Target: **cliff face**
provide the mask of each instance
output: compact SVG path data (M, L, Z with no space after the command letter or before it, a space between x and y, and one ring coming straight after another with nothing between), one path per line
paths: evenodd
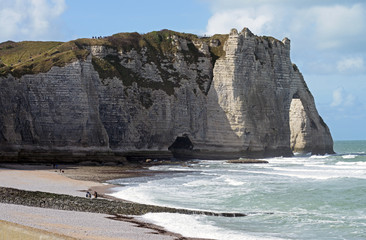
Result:
M63 66L55 64L47 71L21 75L9 72L0 78L0 149L3 155L26 150L30 152L45 151L96 153L101 152L118 153L122 155L149 155L171 151L175 154L203 158L227 158L243 156L267 156L290 155L294 152L333 153L333 142L328 128L318 114L312 97L298 69L290 62L290 41L285 38L282 42L272 38L255 36L247 28L239 33L233 29L229 35L201 39L172 32L158 32L151 36L159 40L149 41L150 35L138 37L136 41L126 47L126 38L118 39L121 46L106 44L85 44L75 43L86 57L73 60Z
M270 155L284 155L294 152L311 152L315 154L333 153L333 142L328 128L317 112L313 98L299 70L290 62L290 40L286 38L281 42L269 37L255 37L247 28L239 33L234 29L230 34L224 48L226 56L217 61L214 68L214 77L211 92L218 96L217 101L225 114L230 127L235 134L228 145L236 145L236 149L241 149L246 152L263 152Z

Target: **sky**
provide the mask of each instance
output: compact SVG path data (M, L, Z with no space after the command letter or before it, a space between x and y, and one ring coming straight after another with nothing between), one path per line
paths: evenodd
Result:
M366 140L366 1L362 0L187 0L183 1L161 0L108 0L104 1L96 0L0 0L0 43L8 40L19 41L29 40L48 41L67 41L75 39L96 36L107 36L121 32L135 32L144 33L157 30L165 29L202 35L212 35L216 33L229 33L232 28L242 29L247 26L257 36L272 36L280 40L287 36L291 41L291 59L300 69L315 99L318 111L328 125L335 140Z

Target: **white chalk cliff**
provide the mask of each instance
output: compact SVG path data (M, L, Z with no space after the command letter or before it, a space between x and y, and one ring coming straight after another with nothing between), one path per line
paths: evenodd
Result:
M19 154L23 151L34 153L45 151L75 154L80 151L88 156L106 152L120 156L160 156L171 151L178 157L218 158L288 156L295 152L311 152L315 154L333 153L333 142L329 129L317 112L313 98L300 72L290 59L290 40L286 38L282 41L269 37L257 37L246 28L239 32L233 28L229 35L207 38L189 37L173 32L156 32L161 45L121 48L101 44L80 46L90 52L87 58L77 60L60 67L54 66L48 71L15 77L10 73L0 78L0 150L3 155Z

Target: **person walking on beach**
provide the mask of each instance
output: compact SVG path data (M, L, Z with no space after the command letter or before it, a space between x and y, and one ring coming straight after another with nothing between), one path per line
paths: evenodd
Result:
M94 197L97 198L98 196L97 192L95 190L94 192Z
M87 198L91 198L91 193L88 191L87 190L86 196Z

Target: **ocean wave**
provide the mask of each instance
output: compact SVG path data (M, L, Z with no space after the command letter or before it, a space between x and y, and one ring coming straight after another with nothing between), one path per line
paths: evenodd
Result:
M260 240L281 239L279 238L266 237L262 237L246 234L241 233L243 232L237 232L230 230L224 229L213 225L209 218L205 216L195 215L187 215L172 213L149 213L142 216L143 220L162 226L169 231L179 233L185 237L196 238L212 239L229 240L240 240L244 239L251 240Z
M126 188L122 188L118 191L111 193L106 194L120 199L121 199L135 202L143 204L151 204L153 205L157 203L154 200L153 196L150 195L148 189L144 189L144 187L124 187Z
M226 176L221 176L211 179L206 179L196 180L181 184L184 186L191 187L212 186L227 185L236 186L240 186L245 184L245 182L239 181L230 177Z
M354 168L359 170L360 168L358 167L362 166L366 166L366 162L362 161L352 161L348 162L337 162L336 165L338 166L345 167L343 166L348 167L354 167Z
M216 183L211 181L212 180L196 180L194 181L193 181L182 184L184 186L193 187L208 186L213 185L217 185Z
M345 159L353 159L357 157L357 155L350 154L348 155L343 155L342 158Z
M311 152L306 153L302 153L297 152L293 153L295 157L298 156L311 156Z
M331 155L312 155L311 154L310 159L324 159L329 157Z
M327 169L291 169L279 168L275 168L273 172L258 171L257 173L269 175L277 175L282 176L293 177L302 179L306 179L325 180L339 178L353 178L366 179L366 173L365 169L358 169L354 168L350 169L345 168L341 169L331 169L333 168Z
M270 163L268 164L283 164L298 165L302 165L305 163L313 163L321 160L321 158L318 158L319 160L314 160L317 159L317 158L312 158L311 160L309 155L309 157L300 156L302 157L294 157L278 158L274 158L264 159L266 160ZM264 164L263 166L265 166Z
M220 174L214 172L216 171L213 170L211 171L205 170L200 172L201 175L212 176L217 176Z
M230 178L226 178L224 181L230 185L235 186L240 186L245 184L245 182L235 180Z

